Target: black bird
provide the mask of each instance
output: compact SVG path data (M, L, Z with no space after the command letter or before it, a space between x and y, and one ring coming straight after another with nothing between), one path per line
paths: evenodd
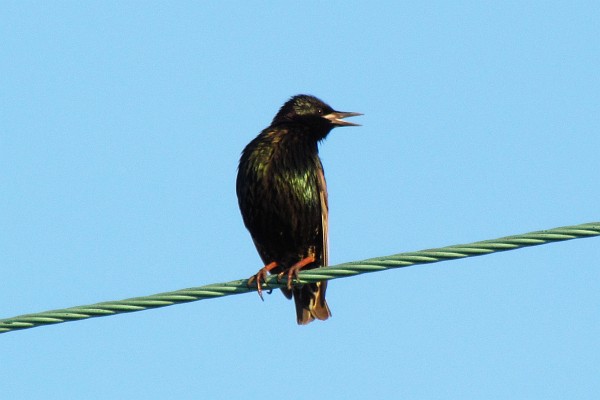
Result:
M326 185L323 168L318 153L318 143L325 138L333 128L341 126L359 126L342 119L363 114L351 112L339 112L315 97L307 95L296 95L284 104L274 118L271 124L246 146L242 153L238 170L236 189L239 205L244 222L251 235L258 252L265 265L258 273L249 279L249 284L256 282L259 295L262 299L262 285L268 273L278 273L279 279L287 274L287 288L282 289L285 296L295 300L298 324L307 324L315 319L326 320L331 314L325 299L327 281L293 287L292 282L300 269L310 269L328 265L328 206Z

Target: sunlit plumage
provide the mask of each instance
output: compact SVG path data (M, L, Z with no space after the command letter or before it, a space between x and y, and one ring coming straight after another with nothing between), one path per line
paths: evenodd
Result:
M325 296L327 282L292 286L292 280L300 270L328 265L328 213L327 192L323 168L318 155L318 144L334 127L358 125L343 120L343 118L362 114L335 111L328 105L313 96L297 95L288 100L281 108L270 125L245 147L242 153L238 170L236 189L240 208L245 225L249 231L260 256L266 267L250 279L256 283L262 298L261 283L268 272L288 276L288 287L281 289L287 298L294 298L298 324L307 324L315 319L326 320L331 314Z

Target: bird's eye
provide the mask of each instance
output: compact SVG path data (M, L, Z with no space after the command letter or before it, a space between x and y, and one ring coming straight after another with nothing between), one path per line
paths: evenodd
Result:
M323 114L323 110L322 108L318 108L317 111L318 114L321 115Z

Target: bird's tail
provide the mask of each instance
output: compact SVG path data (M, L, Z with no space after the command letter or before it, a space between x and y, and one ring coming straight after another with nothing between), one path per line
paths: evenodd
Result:
M326 302L325 297L327 281L321 282L306 284L301 287L293 289L293 295L295 303L297 315L297 321L299 325L304 325L309 323L315 319L324 320L328 319L332 315Z

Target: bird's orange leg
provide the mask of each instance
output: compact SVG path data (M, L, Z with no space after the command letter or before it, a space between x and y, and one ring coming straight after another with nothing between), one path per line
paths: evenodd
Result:
M286 271L280 273L277 277L278 282L283 275L287 273L287 289L290 290L292 289L293 280L295 279L298 280L298 274L301 269L312 263L316 261L315 257L311 255L311 256L306 257L296 263Z
M273 261L262 268L254 275L248 279L247 285L250 286L255 280L258 294L260 298L264 301L262 294L262 286L261 282L266 282L267 273L278 266L277 262Z

